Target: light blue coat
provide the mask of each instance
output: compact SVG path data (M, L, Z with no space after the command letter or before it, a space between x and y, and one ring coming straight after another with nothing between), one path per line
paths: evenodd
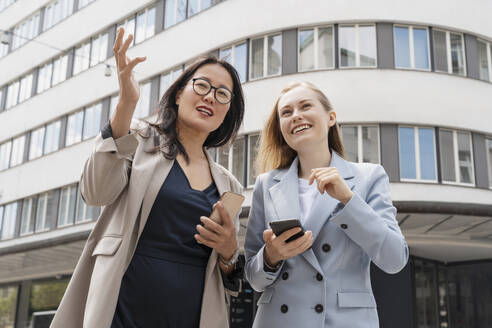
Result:
M359 328L379 327L375 300L372 292L370 276L370 261L374 262L379 268L388 273L397 273L407 264L409 251L407 245L395 218L396 210L390 198L389 180L382 166L368 163L359 164L346 161L333 151L331 166L336 167L350 189L354 192L354 196L345 206L325 193L313 203L309 217L304 218L303 227L313 232L313 245L309 250L285 261L276 273L264 272L263 260L264 242L262 236L270 221L301 217L298 190L298 159L296 158L288 169L270 171L258 176L254 190L245 243L246 262L245 271L246 278L255 290L263 293L258 302L258 308L253 327L262 328L310 327Z

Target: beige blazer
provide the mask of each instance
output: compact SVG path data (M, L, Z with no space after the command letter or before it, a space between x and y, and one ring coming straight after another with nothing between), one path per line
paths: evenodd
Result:
M143 138L133 129L132 133L117 139L109 138L103 139L100 134L95 140L95 148L86 163L80 181L80 191L87 204L95 206L102 206L101 214L89 236L69 284L51 325L52 328L106 328L110 327L115 310L122 278L133 256L136 246L156 197L173 164L174 160L168 160L159 152L152 154L145 152L163 141L163 136L153 136L149 138ZM215 250L213 250L207 264L200 318L200 328L219 328L229 327L228 320L229 297L235 293L224 288ZM242 187L232 174L208 157L212 176L220 194L226 191L242 193ZM234 220L237 234L239 228L239 221L237 216Z

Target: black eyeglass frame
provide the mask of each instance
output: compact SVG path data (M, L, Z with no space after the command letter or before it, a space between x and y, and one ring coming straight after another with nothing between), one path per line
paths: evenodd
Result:
M224 87L214 87L207 79L201 78L194 78L190 81L192 81L192 87L194 91L197 95L204 96L210 93L211 90L214 89L214 96L215 100L222 104L228 104L231 102L234 95L232 91ZM207 92L206 92L202 94L198 92L197 91L195 88L195 82L196 80L205 81L210 87ZM224 103L218 100L217 96L216 94L218 89L223 89L230 93L231 96L228 102Z

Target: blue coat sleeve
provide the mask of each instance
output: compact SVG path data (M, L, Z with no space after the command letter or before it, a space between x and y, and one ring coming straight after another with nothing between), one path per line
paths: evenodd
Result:
M348 237L362 248L368 255L374 264L387 273L396 273L402 270L408 261L409 253L408 247L399 227L396 217L396 209L393 205L390 197L389 180L387 175L382 166L377 165L373 171L368 175L368 191L365 201L356 191L350 201L344 206L340 206L338 211L332 217L331 221L341 227Z
M255 187L253 193L251 209L249 214L247 231L244 244L246 259L245 272L245 276L250 284L256 291L261 292L263 291L275 281L281 271L281 267L275 272L269 272L265 271L264 266L263 254L265 245L263 239L263 233L266 228L264 210L264 204L263 189L261 180L262 176L259 176L256 181Z

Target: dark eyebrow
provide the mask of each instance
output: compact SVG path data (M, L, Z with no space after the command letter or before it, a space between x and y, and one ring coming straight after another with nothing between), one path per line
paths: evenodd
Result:
M207 77L203 76L196 76L193 78L198 78L203 79L207 81L212 85L212 82ZM226 85L222 84L221 84L217 87L221 87L226 89L231 92L232 92Z

